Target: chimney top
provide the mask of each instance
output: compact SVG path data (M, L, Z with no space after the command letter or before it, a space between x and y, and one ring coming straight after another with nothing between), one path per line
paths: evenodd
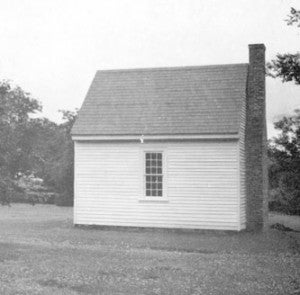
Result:
M249 46L249 49L264 49L265 51L266 48L264 44L263 43L260 43L256 44L251 44L247 45Z

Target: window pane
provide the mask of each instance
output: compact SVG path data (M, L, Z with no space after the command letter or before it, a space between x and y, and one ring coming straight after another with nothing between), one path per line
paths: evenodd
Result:
M162 166L162 153L152 153L148 152L150 153L145 153L145 184L146 196L162 196L163 194L162 175L163 171Z

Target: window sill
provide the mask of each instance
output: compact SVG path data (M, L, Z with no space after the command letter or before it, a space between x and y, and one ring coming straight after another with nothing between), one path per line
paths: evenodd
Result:
M169 199L165 197L142 197L144 198L140 198L139 197L138 202L146 202L161 203L169 203Z

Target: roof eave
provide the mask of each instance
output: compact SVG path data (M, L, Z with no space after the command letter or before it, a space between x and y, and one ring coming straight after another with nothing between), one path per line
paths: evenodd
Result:
M72 134L72 141L138 141L142 142L147 141L175 140L190 140L213 139L239 139L239 133L227 133L225 134L181 134L171 135L173 134L167 135L142 135L144 134L138 135L80 135Z

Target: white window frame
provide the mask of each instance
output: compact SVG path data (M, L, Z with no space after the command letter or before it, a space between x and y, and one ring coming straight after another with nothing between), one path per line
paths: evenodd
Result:
M168 202L168 196L167 175L167 152L166 148L156 147L150 146L146 146L141 149L140 157L141 159L141 167L140 171L141 175L141 195L139 199L139 201L160 202ZM146 196L146 153L162 153L162 196Z

